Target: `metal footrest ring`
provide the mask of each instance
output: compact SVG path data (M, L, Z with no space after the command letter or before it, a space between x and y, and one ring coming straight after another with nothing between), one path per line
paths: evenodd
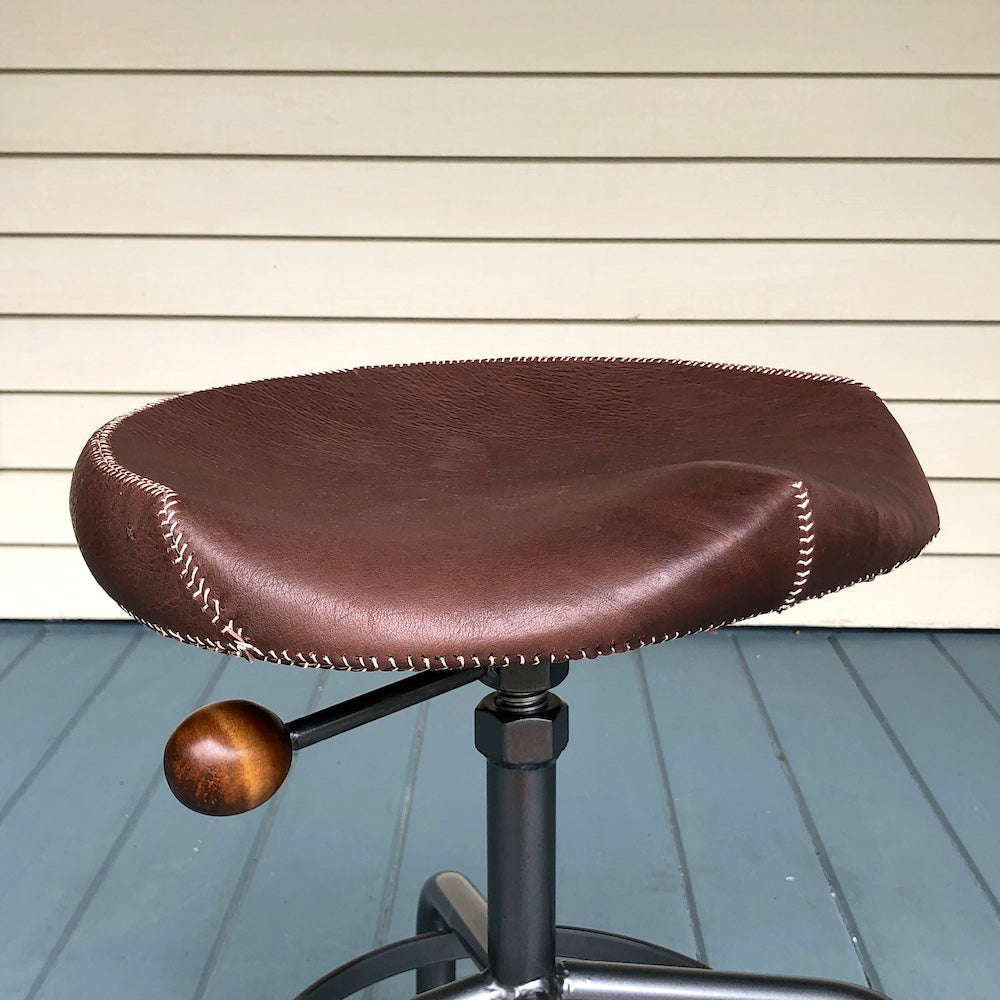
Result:
M383 980L432 963L462 959L468 957L464 947L451 931L441 931L417 935L387 945L360 956L334 970L314 983L298 995L294 1000L341 1000Z
M604 931L560 925L556 931L556 950L559 958L583 959L595 961L705 969L709 967L694 958L650 942Z
M332 971L298 995L294 1000L341 1000L387 978L431 964L468 958L470 954L452 931L438 931L418 935L392 943L360 956ZM559 926L556 931L557 954L562 958L702 969L707 967L695 959L652 943L608 932L583 928Z

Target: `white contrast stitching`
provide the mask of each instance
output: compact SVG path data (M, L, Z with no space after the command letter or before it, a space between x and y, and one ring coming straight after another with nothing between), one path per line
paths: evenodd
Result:
M143 477L122 467L115 459L110 447L110 438L112 434L123 421L145 410L162 404L165 401L156 401L113 419L99 429L92 439L92 450L97 464L103 468L106 473L116 480L126 483L152 495L159 496L171 492L166 486Z
M794 581L790 590L784 601L777 610L782 611L789 609L800 600L811 573L815 544L815 527L808 487L801 480L792 484L794 491L795 505L798 512L796 516L799 539L799 550Z
M140 617L119 602L119 606L138 622L146 627L163 636L217 652L231 654L230 649L224 644L215 640L181 633L155 624Z
M211 590L194 559L194 552L188 553L189 547L177 522L176 507L180 500L170 488L126 469L117 462L110 444L111 436L124 420L154 406L161 405L163 401L158 401L118 417L104 425L92 438L92 451L96 464L111 478L136 488L162 501L158 512L161 534L175 565L179 567L181 580L203 612L211 616L212 625L217 625L221 616L220 601L211 597ZM205 648L253 659L254 655L261 656L261 651L246 639L241 628L236 626L232 620L219 631L232 639L228 645L215 640L192 636L159 626L138 616L125 606L121 605L136 620L160 634Z
M813 599L839 592L859 583L869 582L881 576L885 575L914 560L920 553L907 557L884 569L880 569L851 581L812 595L808 599ZM923 548L925 548L935 540L940 532L940 528L931 537Z
M163 538L193 599L217 626L221 618L220 599L211 596L211 590L184 538L175 511L180 499L170 488L124 468L116 460L110 446L110 437L123 421L144 410L168 404L170 400L158 400L106 423L92 438L92 448L97 464L112 478L163 500L159 512ZM596 362L662 364L704 369L738 371L781 377L852 385L873 392L867 385L847 377L754 365L641 357L585 356L524 356L471 360L456 359L387 365L371 365L281 377L269 381L342 374L356 370L399 369L444 365L557 362ZM132 617L158 634L213 651L293 665L350 670L386 670L375 656L333 656L270 650L265 653L250 642L232 619L219 632L230 637L229 643L179 632L145 620L121 604ZM814 529L808 491L803 482L795 482L800 547L794 584L779 611L786 610L799 601L811 571ZM714 630L757 616L750 615L688 631L597 645L591 655L586 649L534 654L531 664L597 657L649 645ZM386 657L393 671L447 668L450 657L409 654L404 667L393 657ZM509 665L513 659L524 665L529 662L526 654L453 655L462 667L468 658L475 667ZM913 559L915 555L884 569L808 598L813 599L877 577ZM254 383L246 382L217 387L229 390Z
M262 381L279 381L330 375L346 374L353 371L398 370L421 367L470 365L477 364L579 362L589 363L658 364L706 369L736 371L798 379L852 385L874 393L865 383L843 376L764 366L733 363L646 357L590 356L510 356L481 359L452 359L408 362L404 363L364 365L343 369L331 369L290 376L280 376ZM253 380L247 382L233 383L215 388L232 389L253 384L262 380ZM160 401L149 405L154 406L169 401Z
M386 667L379 667L377 656L339 656L340 663L333 662L328 656L319 657L314 653L290 653L285 649L279 654L273 649L265 653L247 644L247 648L264 661L307 667L328 667L339 670L386 671ZM712 632L775 611L781 612L792 606L783 606L682 632L678 631L661 635L641 636L635 643L635 649L707 632ZM154 624L139 617L122 605L123 609L144 625L162 635L207 649L232 655L243 652L217 641L183 634ZM615 652L619 644L614 642L594 646L592 654L585 648L536 655L531 662L537 663L544 659L555 662L583 659L595 659ZM392 671L448 669L448 658L444 656L416 656L407 656L407 666L400 666L392 656L387 658ZM860 577L841 585L805 598L798 597L794 603L819 598L884 575L913 560L916 554L900 561L891 566ZM507 666L514 660L523 663L527 660L526 654L490 654L486 658L490 667ZM483 665L481 656L475 654L466 656L477 668ZM433 660L439 661L440 666L431 666ZM627 643L622 643L624 650L630 648ZM423 666L415 664L414 659L420 660Z
M164 495L163 503L159 512L163 538L174 555L174 564L179 565L183 562L181 577L187 588L192 591L192 598L201 601L201 610L206 614L211 615L211 624L218 624L221 616L220 601L210 597L211 589L207 584L204 576L199 574L199 566L193 563L193 553L187 555L188 543L182 541L183 535L177 524L175 508L179 501L175 494L168 490ZM219 631L233 635L235 651L242 655L252 647L245 640L240 629L235 629L231 620L229 625Z

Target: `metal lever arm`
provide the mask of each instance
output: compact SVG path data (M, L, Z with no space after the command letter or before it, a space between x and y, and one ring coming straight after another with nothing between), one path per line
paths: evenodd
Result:
M191 714L171 735L164 752L164 771L169 787L180 802L192 810L210 815L234 815L254 809L270 798L282 784L290 769L293 752L482 678L487 668L423 672L284 724L272 711L248 701L234 700L207 705Z
M470 669L424 672L406 678L290 722L286 726L293 751L298 750L419 703L482 678L487 668Z

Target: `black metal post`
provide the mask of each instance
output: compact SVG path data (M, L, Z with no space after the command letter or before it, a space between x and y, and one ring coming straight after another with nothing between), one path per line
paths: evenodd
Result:
M487 812L491 835L488 845L488 951L490 967L497 981L508 987L551 978L555 967L555 804L556 770L554 762L531 770L514 769L490 761L487 766Z
M562 700L545 690L524 690L525 671L518 679L517 668L501 669L499 690L483 699L476 710L476 746L487 758L488 953L490 969L497 983L511 989L537 982L539 993L556 996L555 906L556 760L568 741L568 708Z

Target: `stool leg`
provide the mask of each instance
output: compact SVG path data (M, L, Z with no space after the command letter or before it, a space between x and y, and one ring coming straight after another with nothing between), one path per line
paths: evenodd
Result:
M441 872L429 878L422 888L418 902L416 928L417 934L450 929L461 942L481 970L487 968L487 905L481 894L466 877L456 872ZM418 993L455 981L456 976L455 961L449 961L419 968L416 974L416 989Z
M807 978L748 974L704 969L688 969L570 960L561 961L560 993L562 1000L634 1000L637 996L649 1000L789 1000L887 1000L884 995L855 984Z
M556 759L568 743L568 712L566 704L547 689L557 668L564 677L563 665L543 665L537 669L501 668L497 692L484 698L475 709L475 744L487 761L488 960L494 979L504 989L517 991L531 984L531 993L551 997L556 995L555 853L556 839Z
M529 769L520 769L491 762L487 764L488 864L488 915L489 965L498 983L511 988L540 980L551 982L555 967L555 800L556 778L555 762Z

